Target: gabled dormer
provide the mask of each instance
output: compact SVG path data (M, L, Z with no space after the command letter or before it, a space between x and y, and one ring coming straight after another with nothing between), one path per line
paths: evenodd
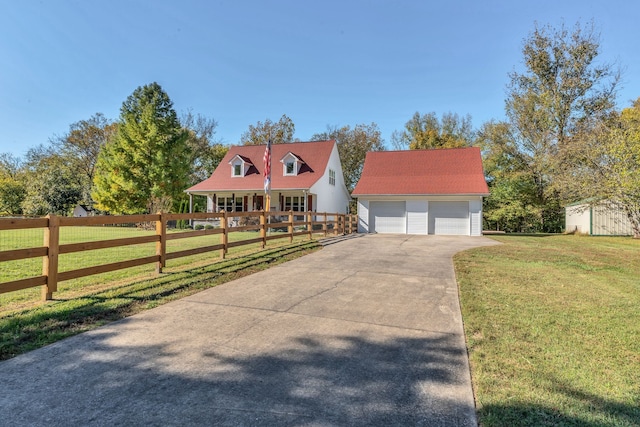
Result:
M283 176L297 176L301 169L304 164L305 164L303 160L291 152L288 152L280 161L283 165Z
M242 177L246 176L248 171L253 165L250 159L244 156L239 155L235 155L229 162L231 166L231 177Z

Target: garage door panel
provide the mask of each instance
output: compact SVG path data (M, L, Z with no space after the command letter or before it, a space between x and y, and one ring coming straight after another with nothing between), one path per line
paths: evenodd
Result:
M469 203L466 201L459 201L455 202L429 202L429 234L452 235L469 235Z
M406 200L407 222L407 234L421 234L423 235L428 233L427 215L428 209L428 202L425 200Z
M369 209L371 231L378 233L406 233L406 206L404 201L400 202L370 202Z

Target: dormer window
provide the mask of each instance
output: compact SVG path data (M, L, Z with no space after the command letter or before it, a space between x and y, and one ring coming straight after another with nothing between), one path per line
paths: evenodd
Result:
M248 172L253 165L249 158L239 155L235 155L229 162L231 169L231 177L244 177Z
M298 157L294 154L289 152L280 160L283 164L283 176L294 176L298 175L301 167L304 163L303 160Z
M285 164L286 171L285 169L285 175L295 175L295 171L294 166L295 168L295 163L296 162L290 161Z

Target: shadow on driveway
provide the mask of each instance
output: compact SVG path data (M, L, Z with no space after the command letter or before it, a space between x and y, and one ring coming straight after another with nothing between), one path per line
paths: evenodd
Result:
M451 255L463 249L496 243L484 238L415 237L416 236L369 236L347 239L306 256L156 308L0 363L0 410L3 424L14 426L213 425L232 426L415 426L476 426L476 421L467 358Z

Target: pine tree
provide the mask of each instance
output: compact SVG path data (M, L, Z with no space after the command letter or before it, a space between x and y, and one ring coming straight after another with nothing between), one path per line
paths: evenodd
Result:
M104 146L98 159L94 181L95 187L92 195L99 209L119 214L132 214L171 210L173 200L179 196L186 187L189 173L189 151L186 144L187 133L181 126L171 100L156 82L136 89L122 105L116 137Z

